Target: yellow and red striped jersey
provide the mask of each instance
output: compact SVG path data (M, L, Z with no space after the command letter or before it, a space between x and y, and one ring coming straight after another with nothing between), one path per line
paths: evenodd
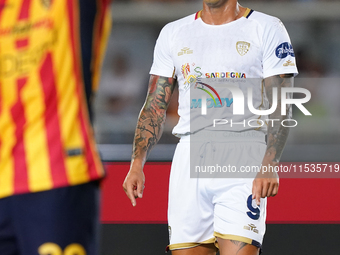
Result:
M20 193L35 192L84 183L103 177L104 173L95 145L89 112L91 95L98 85L100 67L111 24L108 0L0 0L0 198Z

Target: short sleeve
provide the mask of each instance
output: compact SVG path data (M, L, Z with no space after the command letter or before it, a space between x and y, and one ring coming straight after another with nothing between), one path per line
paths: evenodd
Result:
M171 44L170 40L171 36L171 28L169 24L162 29L156 43L154 51L153 62L150 72L150 74L162 76L167 77L172 77L174 72L174 65L173 60L171 56Z
M284 26L280 20L276 18L273 18L264 29L263 40L263 74L264 78L280 74L287 74L291 73L297 76L298 72L296 65L295 54L288 34Z

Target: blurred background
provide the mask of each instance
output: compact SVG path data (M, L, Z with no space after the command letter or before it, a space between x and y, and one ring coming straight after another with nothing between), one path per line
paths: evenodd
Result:
M312 113L311 117L303 115L298 109L294 108L294 117L299 123L296 128L292 128L287 146L293 149L285 151L283 160L294 161L308 160L315 152L317 157L320 152L324 154L323 161L334 160L334 150L339 149L340 133L340 102L339 98L340 74L340 4L338 0L296 0L244 1L240 0L241 5L275 16L281 19L289 32L296 56L298 69L300 73L295 81L295 86L307 88L312 93L312 99L305 106ZM108 143L113 145L124 144L129 158L131 151L131 146L138 115L145 99L155 43L161 28L167 23L198 11L202 9L202 0L115 0L112 6L112 14L113 20L112 31L103 68L100 88L95 99L95 131L98 144L107 144L99 147L108 149ZM177 90L173 97L168 113L164 133L159 144L175 144L178 139L171 134L172 129L177 122ZM307 159L300 155L297 159L295 151L308 151ZM110 157L106 160L115 160Z

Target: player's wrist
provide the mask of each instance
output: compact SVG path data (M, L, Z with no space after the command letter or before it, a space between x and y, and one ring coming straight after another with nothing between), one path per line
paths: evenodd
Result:
M145 161L144 160L139 158L136 158L131 161L130 170L130 172L143 172L143 169Z
M275 173L276 170L279 166L279 162L274 160L274 158L272 157L267 157L265 156L262 162L261 167L261 173L263 174L267 173L266 176L269 173ZM277 177L279 176L274 176Z

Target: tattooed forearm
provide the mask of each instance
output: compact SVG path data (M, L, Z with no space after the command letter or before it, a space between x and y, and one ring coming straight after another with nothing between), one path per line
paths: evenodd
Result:
M157 143L161 136L166 116L166 111L170 101L174 89L175 83L175 79L171 78L157 76L151 75L150 79L149 84L148 94L144 105L140 113L135 133L135 137L133 147L133 152L132 159L141 158L144 164L147 157L153 146Z
M289 132L289 128L281 125L281 121L285 119L290 119L292 114L291 105L287 105L286 115L281 115L281 87L289 87L293 86L293 77L290 75L286 75L280 76L278 75L265 79L265 85L267 97L269 101L269 107L271 107L273 98L272 93L273 88L276 87L278 92L278 101L277 108L274 113L269 116L269 119L275 119L280 121L273 121L269 122L268 127L268 135L266 156L268 156L271 160L275 162L279 162L288 137Z
M239 251L247 245L249 244L240 241L230 240L231 242L237 246L238 246L238 249L236 253L237 255Z

